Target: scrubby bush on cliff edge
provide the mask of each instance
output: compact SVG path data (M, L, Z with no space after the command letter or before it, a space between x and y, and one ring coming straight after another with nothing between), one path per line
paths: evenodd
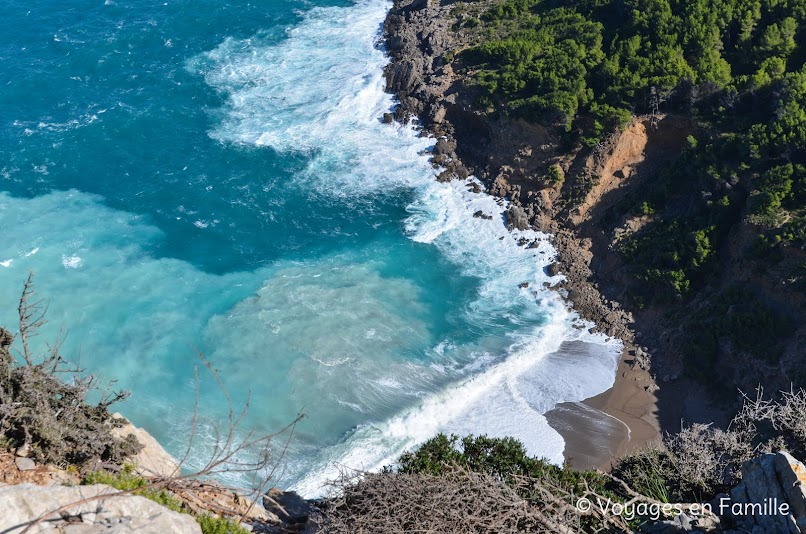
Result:
M15 336L0 326L0 441L8 448L27 448L30 456L41 462L62 466L83 464L94 459L117 462L138 452L142 446L131 436L123 441L113 437L109 428L122 423L113 419L108 410L109 406L127 397L127 392L105 393L97 404L88 404L87 394L96 388L95 378L83 375L80 368L69 365L59 352L60 345L58 341L44 353L35 354L28 342L45 322L42 301L32 301L34 294L33 277L29 274L19 304L19 330Z
M702 509L698 503L706 502L740 482L742 463L770 451L787 450L802 458L806 447L806 390L783 392L779 398L767 399L759 388L756 398L745 397L745 403L726 430L700 424L685 427L678 433L664 436L663 442L617 461L611 473L585 472L558 466L528 455L523 445L513 438L465 437L438 435L414 451L403 454L396 465L376 474L359 473L336 482L334 495L323 503L321 521L332 534L366 532L402 533L416 531L441 532L631 532L646 523L664 518L637 514L631 518L601 509L602 503L620 506L650 505L648 509L661 510L664 504L671 507L671 514ZM577 506L584 501L592 506L586 511Z
M766 398L760 387L754 399L745 395L743 405L725 430L712 425L696 424L682 428L679 433L666 435L663 440L664 449L650 448L619 460L612 472L637 490L648 495L664 495L675 501L700 501L709 499L719 492L725 491L741 480L741 464L759 455L780 450L788 451L801 458L806 454L806 390L800 389L783 392L776 398Z
M347 476L337 483L335 495L325 502L322 522L329 533L475 532L480 533L531 532L577 532L582 531L625 532L629 526L623 518L594 509L588 515L580 514L575 505L581 497L622 502L631 496L623 491L619 483L603 473L583 472L553 465L542 459L531 457L520 442L512 438L492 438L485 436L463 437L439 435L424 443L418 450L403 454L396 466L374 474L360 473L354 477Z

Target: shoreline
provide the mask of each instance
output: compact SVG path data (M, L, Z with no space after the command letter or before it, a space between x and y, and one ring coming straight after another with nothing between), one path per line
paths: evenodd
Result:
M386 88L400 102L395 112L384 115L383 122L406 122L412 118L418 119L421 133L436 140L431 160L434 167L443 169L436 180L449 181L474 175L485 185L483 193L510 201L505 216L509 229L536 229L552 235L552 244L558 252L557 262L548 268L549 274L563 273L567 279L554 289L564 289L566 303L583 318L595 324L596 330L623 341L625 345L612 387L597 396L575 403L560 403L544 415L565 441L564 458L584 468L608 468L612 459L660 439L655 379L642 367L648 367L647 349L634 347L633 317L616 302L607 300L600 291L591 268L593 244L590 239L581 239L544 197L545 190L523 194L522 189L531 187L528 183L517 184L514 176L492 175L486 170L494 159L504 169L515 170L525 157L531 158L533 149L521 142L546 135L529 125L503 120L493 124L473 112L467 95L458 90L457 76L444 58L467 45L459 40L459 34L451 29L453 22L451 7L426 0L395 0L383 23L383 36L390 62L385 68Z
M559 403L545 415L551 427L560 433L565 442L564 457L571 466L580 470L596 469L609 470L615 459L634 453L660 440L661 432L657 412L657 398L654 393L657 387L650 374L635 363L629 351L635 351L635 347L625 346L617 370L614 385L599 395L577 402Z

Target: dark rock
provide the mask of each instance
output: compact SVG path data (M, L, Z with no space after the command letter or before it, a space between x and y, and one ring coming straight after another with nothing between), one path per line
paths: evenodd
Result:
M436 178L438 182L443 183L449 182L454 177L452 173L448 170L444 170Z
M469 177L470 173L468 169L460 163L456 163L454 166L454 171L457 177L461 179L465 179Z
M451 153L456 146L451 146L451 143L445 139L439 139L435 145L432 151L434 155L446 154L446 155Z
M521 230L525 230L530 227L528 219L523 209L518 206L510 206L505 213L506 220L510 228Z
M385 124L390 124L394 122L394 115L391 113L384 113L383 115L382 122Z
M408 5L401 9L402 13L421 10L426 8L428 4L427 0L414 0Z
M518 285L519 288L524 289L529 287L529 283L528 282L524 282Z
M282 520L287 523L305 523L307 520L311 511L310 503L294 492L285 492L272 488L263 498L263 505L266 510L276 515Z
M560 274L560 265L556 262L552 262L547 268L547 273L551 276L556 276Z

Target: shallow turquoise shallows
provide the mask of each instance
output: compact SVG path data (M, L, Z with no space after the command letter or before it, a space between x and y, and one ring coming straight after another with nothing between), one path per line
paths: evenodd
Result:
M394 105L383 89L384 54L378 47L379 29L389 5L383 0L361 0L357 3L223 0L167 1L5 0L0 8L0 324L16 329L16 303L28 270L35 270L38 295L49 300L48 324L37 341L53 341L62 325L68 333L63 351L89 371L133 392L119 410L152 433L176 455L183 454L193 421L196 351L201 351L218 371L236 405L250 404L242 430L277 431L302 411L308 416L297 426L274 483L314 497L341 467L375 469L438 431L518 436L535 453L559 462L564 443L540 415L557 402L593 395L611 386L619 345L588 331L543 284L554 252L546 236L531 232L508 234L502 221L502 207L491 198L469 192L467 183L438 184L425 154L433 142L419 137L411 127L383 125L379 118ZM217 430L226 427L227 406L209 374L202 371L197 437L187 467L202 466L215 444ZM535 243L530 249L516 244L521 237ZM494 219L473 218L478 209ZM228 482L247 483L231 472Z

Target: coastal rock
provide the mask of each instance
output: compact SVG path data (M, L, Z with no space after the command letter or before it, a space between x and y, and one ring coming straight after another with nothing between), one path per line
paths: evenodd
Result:
M786 452L782 451L775 454L775 470L779 479L787 501L789 503L792 515L795 517L797 525L801 532L806 532L806 466Z
M509 207L505 213L506 220L509 227L514 229L523 230L529 229L530 225L529 224L528 218L524 210L519 206L513 206L515 205Z
M448 141L447 139L441 138L436 143L433 149L433 155L450 155L455 149L455 142Z
M797 534L806 532L806 467L787 453L779 452L774 454L766 454L746 462L742 467L742 482L733 489L730 494L731 513L736 524L745 531L776 532ZM769 513L744 513L749 509L742 505L753 505L766 506ZM778 513L779 506L784 503L788 504L789 514Z
M123 426L110 429L112 435L120 439L124 439L129 435L134 435L138 442L143 445L143 449L136 455L128 459L135 467L135 472L141 476L152 477L170 477L179 473L179 464L148 432L135 426L117 412L112 418L122 419L126 422Z
M310 504L296 493L291 491L286 492L273 488L263 497L263 504L265 509L287 523L297 524L306 522L311 512L311 508Z
M58 515L32 528L27 532L36 533L105 534L202 534L199 525L190 515L177 513L143 497L130 495L114 496L118 491L106 485L63 487L45 487L28 484L0 487L0 532L7 534L19 534L33 521L45 514L80 501L91 500L69 507ZM92 499L104 495L109 497Z
M402 92L409 93L421 83L422 59L418 58L413 58L409 60L391 64L386 71L387 85L389 89L398 92Z

